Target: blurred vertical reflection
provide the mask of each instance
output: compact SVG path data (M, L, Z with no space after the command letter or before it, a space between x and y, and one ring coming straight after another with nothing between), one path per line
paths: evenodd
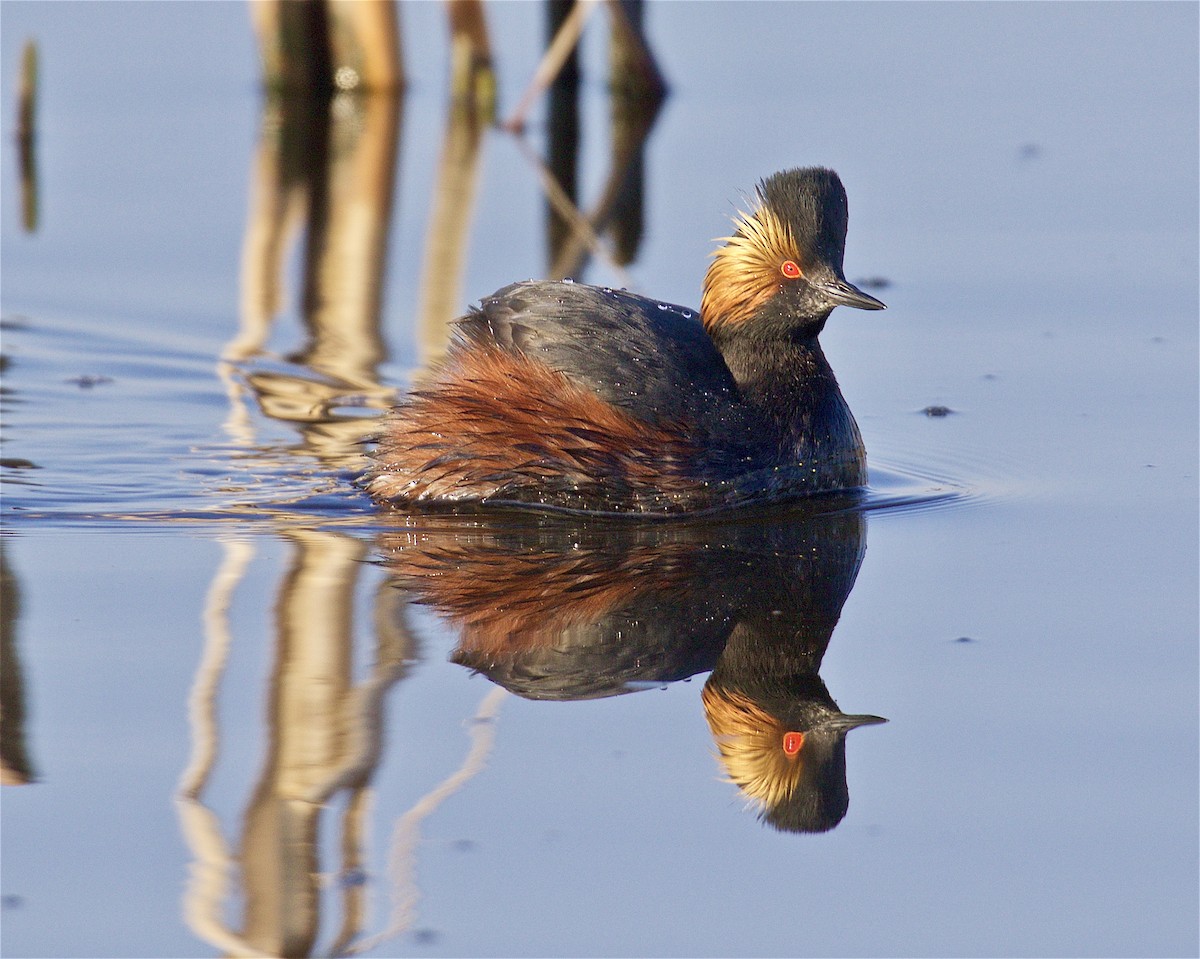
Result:
M397 4L381 0L255 0L250 5L251 18L258 38L265 89L308 95L327 94L334 89L346 90L397 91L404 83Z
M0 537L0 785L22 785L33 781L34 775L25 740L26 701L23 671L18 652L17 629L21 608L20 585L9 563L8 551L10 539Z
M30 233L37 231L39 221L39 196L36 148L37 120L37 106L39 83L39 58L37 45L32 39L25 43L22 53L18 91L16 142L21 183L21 201L23 229Z
M469 78L481 68L472 55L468 53L455 57L456 77L451 86L465 95L454 96L449 104L443 142L424 252L419 311L419 356L423 369L429 370L445 355L450 323L464 312L463 287L470 225L477 195L483 135L494 118L494 101L473 95L477 83Z
M334 886L340 901L341 920L331 949L337 953L362 932L364 920L363 848L370 782L381 757L384 700L416 652L398 609L396 592L383 587L374 595L374 647L365 680L354 682L354 605L367 544L340 534L295 530L282 534L291 546L291 560L280 585L275 610L275 654L267 691L266 746L262 773L245 809L239 844L231 849L216 815L203 804L204 794L221 754L216 702L232 638L228 617L233 592L253 556L248 546L236 540L226 544L226 558L210 590L205 614L206 647L190 701L194 753L180 784L179 807L182 827L195 860L185 900L185 916L198 936L237 955L304 956L312 953L321 924L322 871L318 856L321 820L339 797L344 801L339 820L341 857ZM240 928L231 928L223 917L234 878L245 910Z
M246 383L266 416L300 426L306 450L333 465L352 465L360 454L358 444L370 424L362 415L343 412L363 407L386 408L393 393L379 382L378 365L387 357L380 326L402 101L396 93L342 93L329 97L284 93L269 94L264 103L261 135L252 172L251 203L243 251L241 329L223 353L232 367L230 381ZM261 363L273 320L282 310L287 250L303 237L305 241L300 309L308 341L287 359L302 368Z
M625 266L635 261L642 236L644 192L644 155L646 144L668 91L647 44L643 29L644 4L639 0L622 0L610 3L609 74L610 116L610 155L608 173L599 197L587 215L578 212L577 189L578 150L580 145L579 94L579 71L575 47L550 86L547 167L558 188L558 196L547 197L548 278L578 276L585 268L590 254L598 249L597 237L609 230L615 247L610 257L616 266ZM547 3L548 29L553 37L563 29L573 4L551 0Z
M547 166L561 188L563 194L573 205L577 203L577 172L580 135L579 94L580 76L577 45L573 45L548 91ZM571 223L553 203L546 203L547 248L550 252L550 274L554 279L558 254L573 233ZM546 44L550 45L564 26L575 0L546 0L544 7L546 20Z

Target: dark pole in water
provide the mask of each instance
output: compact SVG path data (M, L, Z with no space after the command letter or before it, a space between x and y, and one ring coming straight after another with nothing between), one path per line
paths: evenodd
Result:
M652 57L643 31L644 7L642 0L621 0L615 4L611 21L610 74L612 161L614 170L624 170L624 175L612 209L612 231L615 261L622 266L635 261L643 233L644 181L644 156L646 139L666 95L666 85Z
M573 45L549 90L547 144L547 166L572 204L577 203L577 160L580 132L578 97L580 80L577 45ZM560 260L564 244L574 236L574 230L550 202L546 204L547 268L553 273ZM546 0L546 42L548 47L559 32L574 5L573 0Z

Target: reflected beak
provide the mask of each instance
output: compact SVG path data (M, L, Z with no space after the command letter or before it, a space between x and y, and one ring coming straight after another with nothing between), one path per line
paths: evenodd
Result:
M867 310L886 310L886 305L879 300L860 290L852 284L842 278L838 278L824 287L825 293L837 304Z
M860 726L886 723L887 719L872 715L857 715L839 714L821 723L821 728L838 731L846 731Z

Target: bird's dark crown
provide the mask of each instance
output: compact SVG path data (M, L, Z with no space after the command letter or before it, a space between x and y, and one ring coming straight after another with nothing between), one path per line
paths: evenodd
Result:
M838 175L830 169L811 167L780 172L759 183L757 190L762 205L772 214L790 226L793 235L809 263L822 262L841 270L848 220L848 206L846 193Z

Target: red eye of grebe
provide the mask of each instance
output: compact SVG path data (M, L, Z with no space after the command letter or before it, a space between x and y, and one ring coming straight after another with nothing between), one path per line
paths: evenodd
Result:
M786 755L790 757L794 756L801 750L804 740L804 734L800 732L790 732L785 733L783 740L783 748Z
M786 260L781 266L781 272L785 277L793 279L801 277L801 270L794 260Z

